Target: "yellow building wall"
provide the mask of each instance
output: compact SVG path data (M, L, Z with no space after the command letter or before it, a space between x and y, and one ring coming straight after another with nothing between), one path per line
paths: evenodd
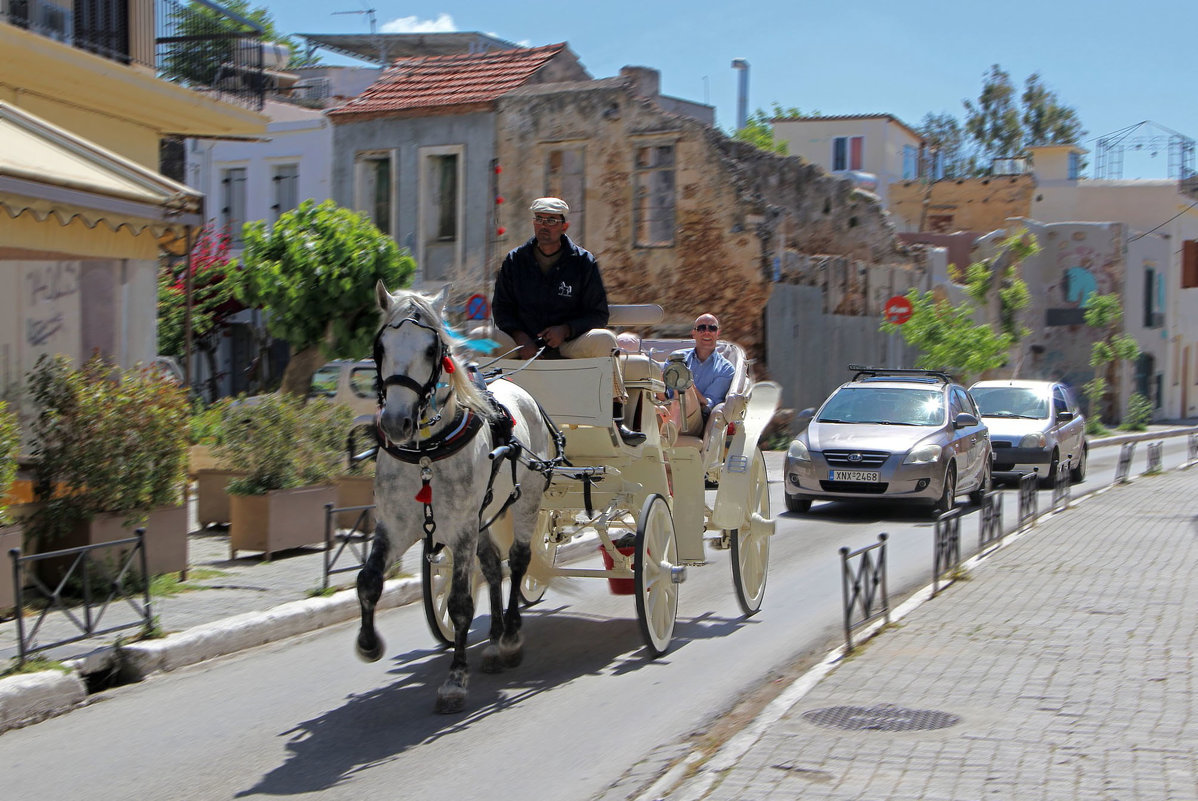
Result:
M989 231L1004 227L1009 217L1034 217L1033 204L1037 193L1035 179L1029 175L976 179L944 180L930 184L914 181L891 183L889 191L889 210L899 230L908 231L926 230L948 233L961 230Z

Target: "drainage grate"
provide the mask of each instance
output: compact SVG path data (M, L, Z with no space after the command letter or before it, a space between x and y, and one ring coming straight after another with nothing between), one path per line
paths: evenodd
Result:
M889 704L883 704L870 707L840 706L813 710L803 713L802 717L812 723L824 727L851 730L901 731L929 730L949 727L961 721L959 716L935 710L912 710Z

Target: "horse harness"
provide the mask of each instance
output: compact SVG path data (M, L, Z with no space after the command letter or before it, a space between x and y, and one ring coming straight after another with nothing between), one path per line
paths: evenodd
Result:
M510 412L486 389L481 390L491 407L491 414L483 415L470 408L462 407L447 427L426 439L417 439L415 447L404 447L391 442L381 429L380 416L388 386L400 386L417 393L417 418L426 426L439 422L442 416L438 410L431 419L423 419L425 410L435 405L435 393L444 372L453 373L456 367L438 329L410 315L396 323L386 323L375 337L373 350L376 372L380 413L376 415L375 433L381 450L404 463L420 465L422 487L414 498L424 506L423 527L429 554L438 552L442 545L433 541L436 525L432 505L431 464L455 455L474 439L485 423L489 425L494 447L489 456L492 464L484 500L479 511L480 531L485 530L520 497L521 489L517 479L517 467L521 455L528 450L513 434L515 421ZM441 348L428 380L422 385L406 375L394 374L383 378L381 368L383 349L381 338L387 328L398 328L408 322L432 332ZM504 461L509 462L513 487L500 509L484 524L481 515L493 499L493 484ZM541 409L541 413L554 434L559 456L547 461L526 457L525 465L543 474L548 485L554 465L563 459L563 437Z

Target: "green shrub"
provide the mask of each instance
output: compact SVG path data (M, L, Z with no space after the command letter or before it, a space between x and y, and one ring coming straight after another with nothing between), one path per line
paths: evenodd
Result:
M198 398L194 401L188 423L188 442L192 445L202 445L215 446L223 443L223 418L227 408L232 401L228 398L217 401L211 404L206 404L202 399Z
M20 444L19 426L16 414L9 411L6 403L0 399L0 526L9 525L7 499L15 481L17 470L17 460Z
M223 421L225 440L214 452L232 470L247 474L230 482L229 490L235 494L256 495L271 491L327 482L344 470L345 436L352 422L353 414L350 408L321 399L308 400L282 393L258 396L255 403L235 403L226 408Z
M142 520L150 509L179 502L185 478L188 406L184 390L151 370L121 370L97 356L76 370L64 356L41 357L28 379L30 394L39 412L32 429L32 452L35 464L35 495L41 506L28 523L27 534L36 541L49 542L73 526L103 513L125 514L130 526Z
M1151 401L1141 393L1132 393L1129 398L1127 412L1124 420L1119 427L1121 430L1134 431L1147 431L1147 424L1153 414L1153 407Z

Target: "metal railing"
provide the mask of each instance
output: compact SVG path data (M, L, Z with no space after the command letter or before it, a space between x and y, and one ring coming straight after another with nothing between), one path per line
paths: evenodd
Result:
M882 533L875 544L853 551L846 547L840 549L842 572L842 589L846 653L853 650L852 631L883 616L888 623L890 611L886 577L886 542L889 534Z
M29 655L96 636L134 628L150 631L154 625L143 528L138 528L134 537L23 556L18 548L11 549L18 642L18 664L24 664ZM40 644L37 637L51 612L59 612L80 634ZM101 628L102 621L116 599L124 600L136 614L136 619ZM53 559L71 561L51 588L38 573L37 564ZM44 605L29 625L26 621L23 610L30 604ZM98 552L117 550L118 558L114 561L101 558ZM130 584L137 585L135 593L128 592ZM134 597L134 593L142 596L140 604Z
M124 2L101 7L94 4L71 3L66 0L11 0L0 8L0 20L118 63L152 68L160 78L204 91L213 91L225 100L261 110L272 79L265 60L262 26L208 0L154 0L154 22L140 23Z
M1018 488L1019 498L1018 523L1017 528L1022 530L1025 526L1034 525L1038 512L1038 501L1037 490L1039 477L1037 473L1029 473L1020 476Z
M1163 465L1163 440L1162 442L1150 443L1146 445L1147 464L1145 474L1153 474L1161 472Z
M209 0L156 0L157 35L156 40L156 68L163 79L199 89L213 91L223 99L261 110L271 80L265 64L263 27Z
M1129 480L1129 475L1130 467L1134 453L1136 442L1127 442L1122 445L1117 463L1116 470L1113 481L1114 484L1125 483Z
M1191 465L1198 461L1198 433L1190 433L1187 439L1187 468Z
M1071 459L1067 459L1058 464L1057 471L1054 478L1052 490L1051 511L1057 512L1067 508L1071 499Z
M949 578L945 586L953 582L953 577L961 564L960 547L960 529L961 509L952 509L937 517L934 527L933 597L938 594L941 588L941 578L947 574Z
M984 494L979 516L979 552L984 551L992 545L1001 541L1005 535L1003 527L1003 494L1001 490L996 490Z
M374 505L353 506L336 508L331 504L326 504L325 545L322 576L322 589L327 590L330 586L330 576L343 573L361 571L369 554L370 545L373 535L373 517ZM354 524L347 529L338 528L337 518L344 515L354 516Z

